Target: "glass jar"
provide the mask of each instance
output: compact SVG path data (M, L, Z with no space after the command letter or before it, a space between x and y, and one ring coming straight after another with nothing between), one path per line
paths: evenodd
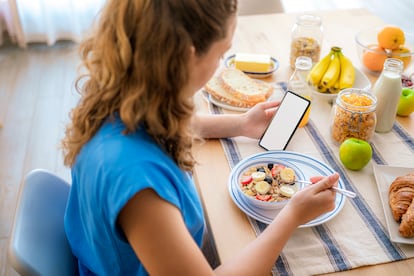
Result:
M311 15L301 15L297 17L297 20L292 29L291 38L290 65L293 70L295 66L296 58L300 56L307 56L311 58L313 63L314 64L319 61L323 36L323 30L321 18L317 16Z
M311 100L312 90L307 81L307 76L312 67L312 61L310 57L303 56L299 56L296 60L295 65L295 69L289 80L287 84L287 88L288 90L300 95L305 98ZM301 121L298 127L302 127L306 125L309 119L310 113L310 106Z
M345 139L353 137L367 141L370 141L374 133L376 125L376 110L377 100L374 95L362 89L353 88L349 88L341 91L336 98L336 102L333 108L333 121L331 127L331 136L334 141L339 144L343 142Z

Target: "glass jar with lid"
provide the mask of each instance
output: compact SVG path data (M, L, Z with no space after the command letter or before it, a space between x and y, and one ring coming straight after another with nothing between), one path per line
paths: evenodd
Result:
M295 67L295 62L297 57L302 56L307 56L311 58L314 65L320 59L320 55L323 36L323 30L321 18L317 16L305 14L297 17L297 20L292 29L291 38L290 65L293 70Z
M339 144L343 142L345 139L353 137L367 141L370 141L374 133L376 125L376 108L377 100L375 96L367 91L362 89L353 88L349 88L341 91L338 95L333 110L333 121L331 127L331 136L334 141Z

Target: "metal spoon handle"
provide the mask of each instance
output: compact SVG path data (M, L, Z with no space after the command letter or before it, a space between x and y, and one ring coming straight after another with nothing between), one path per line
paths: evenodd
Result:
M334 186L331 188L342 194L350 198L354 198L356 197L356 193L353 192L348 190L339 188L335 186Z
M335 186L334 186L331 188L338 192L350 198L354 198L356 197L356 193L353 192L348 190L339 188ZM304 183L308 184L312 184L312 182L304 180L296 180L296 182Z

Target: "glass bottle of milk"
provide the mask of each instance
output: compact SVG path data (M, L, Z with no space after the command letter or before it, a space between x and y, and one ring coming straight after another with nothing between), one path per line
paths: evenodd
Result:
M402 89L401 79L401 75L403 68L403 63L401 60L393 58L387 58L384 63L383 71L376 82L373 88L373 92L377 99L377 106L376 110L377 122L375 131L384 133L391 131L396 118L396 114Z

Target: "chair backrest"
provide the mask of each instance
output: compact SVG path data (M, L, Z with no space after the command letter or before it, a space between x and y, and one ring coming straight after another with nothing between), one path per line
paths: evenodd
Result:
M38 169L30 172L26 177L20 192L8 249L8 259L13 268L21 275L77 275L77 262L70 249L64 230L64 215L70 186L67 182L47 171Z

